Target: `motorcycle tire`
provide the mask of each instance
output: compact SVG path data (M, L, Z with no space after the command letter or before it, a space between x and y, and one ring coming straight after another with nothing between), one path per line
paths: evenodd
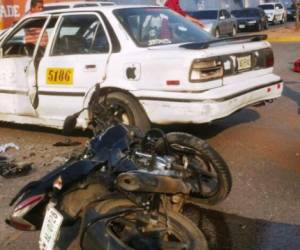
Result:
M110 242L110 246L114 246L118 245L117 249L127 250L132 249L140 250L155 249L160 250L175 249L198 250L207 250L208 248L207 242L201 230L186 217L179 213L168 211L167 215L160 213L157 218L157 224L147 225L155 229L155 225L159 228L154 236L153 231L147 232L139 229L141 228L140 216L144 216L144 211L141 211L114 218L105 222L105 224L108 228L106 229L107 234L112 234L111 239L115 239L115 243ZM115 213L130 208L137 208L130 200L119 198L121 199L115 199L107 200L96 205L94 208L100 215ZM92 241L90 235L86 236L88 244L88 248L95 245L97 234ZM164 230L164 225L168 228ZM84 241L83 239L83 246L85 246ZM106 235L106 239L110 236Z
M191 181L197 184L199 188L199 192L193 191L187 199L186 202L192 203L196 205L201 204L214 205L225 199L231 191L232 183L232 179L230 171L226 163L219 153L214 150L208 143L203 140L188 133L176 132L166 134L171 156L177 157L179 165L184 165L182 161L184 155L189 159L189 164L186 169L191 176L190 178L186 178L185 181ZM158 154L164 152L162 140L159 140L156 147Z

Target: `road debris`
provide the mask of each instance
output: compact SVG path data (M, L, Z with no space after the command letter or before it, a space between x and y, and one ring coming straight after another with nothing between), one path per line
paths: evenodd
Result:
M4 153L5 152L9 149L12 148L16 148L14 149L19 150L19 146L15 145L17 144L12 143L8 143L6 144L0 145L0 153Z
M0 175L5 178L11 178L23 176L27 175L32 169L32 163L27 163L17 164L5 157L0 157Z
M53 145L53 146L60 147L76 146L81 145L81 142L75 141L70 140L72 139L67 138L63 141L57 142L54 144Z

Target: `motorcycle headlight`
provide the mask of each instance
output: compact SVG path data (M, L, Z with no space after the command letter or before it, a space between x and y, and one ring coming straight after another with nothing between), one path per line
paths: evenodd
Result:
M212 58L214 59L195 59L192 64L191 66L189 78L190 82L201 82L215 79L222 78L224 74L223 65L221 59L217 58Z

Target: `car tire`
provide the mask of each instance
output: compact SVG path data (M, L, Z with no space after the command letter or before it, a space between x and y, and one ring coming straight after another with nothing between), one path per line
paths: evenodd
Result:
M220 38L220 32L219 28L216 28L215 33L216 34L214 34L216 38Z
M232 37L236 36L237 32L237 28L234 26L233 26L231 35Z
M113 113L116 117L116 120L121 122L127 125L138 127L141 131L145 132L149 130L151 126L151 124L147 116L140 103L132 96L128 94L121 92L112 92L107 94L106 99L107 105L112 106L117 110ZM102 103L105 99L104 96L100 96L98 103ZM92 115L95 115L97 111L91 110ZM97 126L98 124L94 125ZM98 118L101 119L101 117Z
M258 32L262 31L263 27L262 23L260 21L257 25L257 31L260 31Z
M286 23L285 22L285 18L283 14L281 21L279 22L282 24Z
M264 25L264 29L267 30L268 30L269 26L268 21L266 21Z

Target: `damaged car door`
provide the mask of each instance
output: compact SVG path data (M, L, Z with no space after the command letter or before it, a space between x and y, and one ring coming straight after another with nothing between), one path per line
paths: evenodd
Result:
M109 55L110 45L106 30L99 14L88 12L83 13L67 13L60 16L58 25L51 48L41 60L38 71L39 87L39 102L38 112L40 118L53 119L62 121L68 115L81 109L86 92L102 79L105 72L106 62ZM56 103L62 104L58 110Z
M1 113L34 116L36 115L29 97L29 91L31 87L35 85L36 81L34 59L38 45L42 40L42 33L49 17L47 14L46 16L42 16L26 19L22 22L7 35L5 39L2 40L0 49L1 53L0 64L0 97ZM46 41L45 46L48 45Z

